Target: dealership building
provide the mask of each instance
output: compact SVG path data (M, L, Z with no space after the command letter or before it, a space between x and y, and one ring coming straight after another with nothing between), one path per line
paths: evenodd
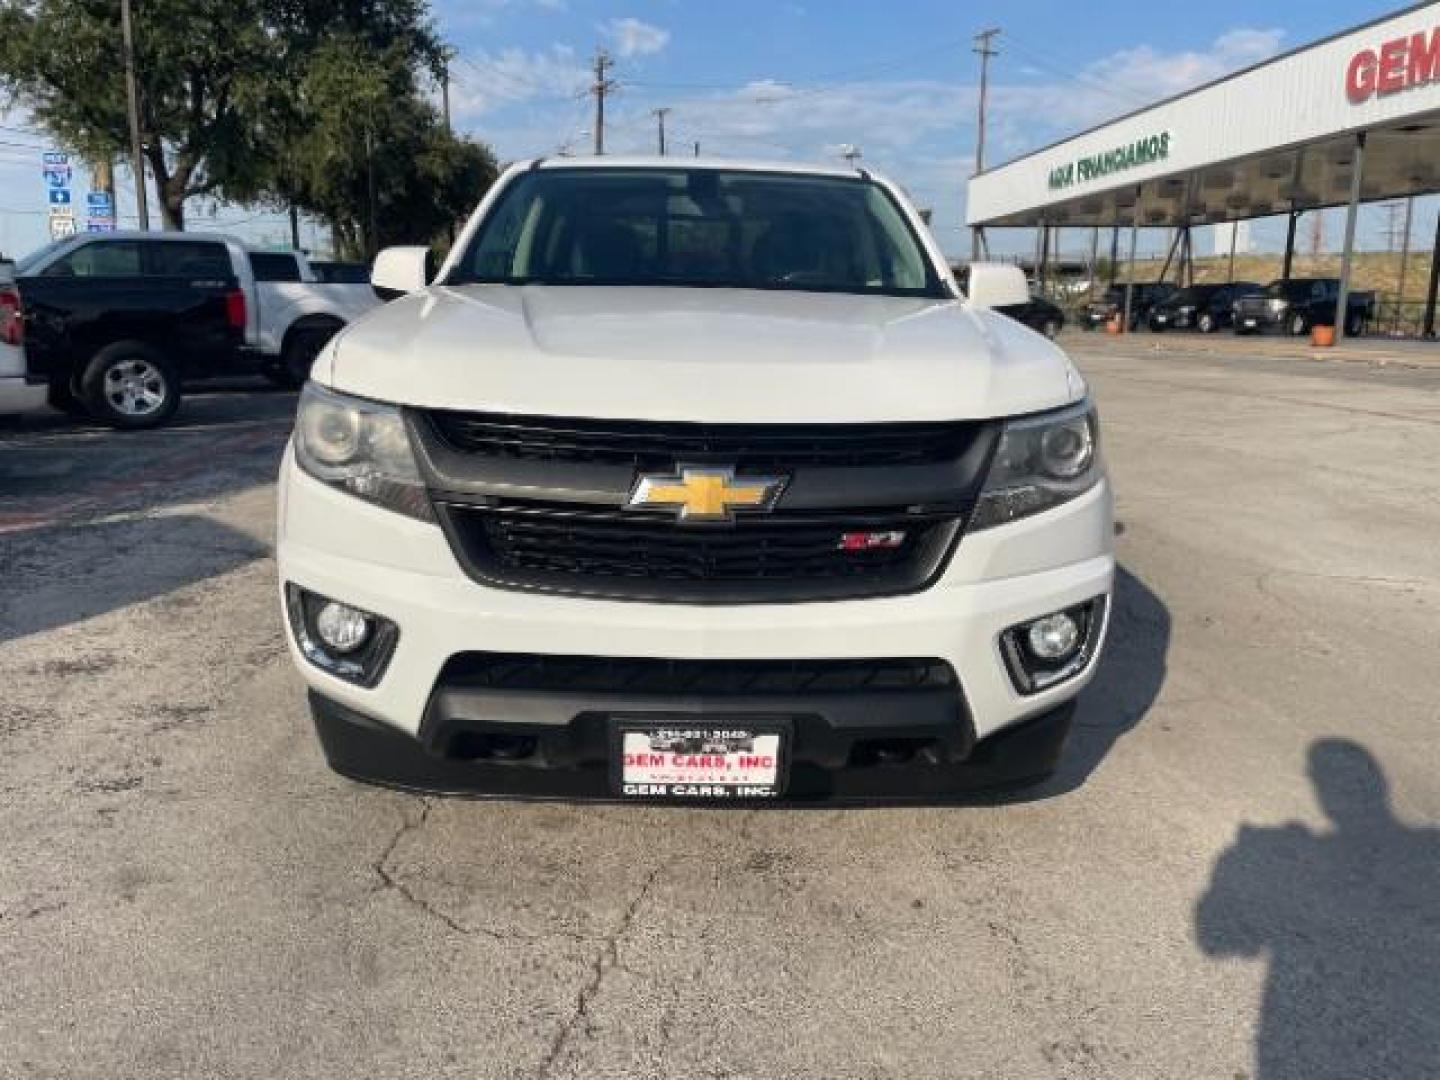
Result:
M1288 214L1284 265L1288 277L1298 219L1307 212L1334 207L1347 208L1337 312L1346 310L1358 209L1362 203L1440 192L1440 1L1418 5L1276 57L980 173L970 182L966 221L976 229L1037 228L1047 240L1053 229L1080 227L1129 229L1131 252L1138 228L1172 229L1176 252L1189 252L1191 227ZM1436 272L1432 272L1425 320L1427 333L1435 333ZM1440 249L1431 266L1440 269Z

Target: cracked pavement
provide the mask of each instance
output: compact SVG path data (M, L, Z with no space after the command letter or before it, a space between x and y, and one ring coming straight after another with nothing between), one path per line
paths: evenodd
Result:
M294 397L250 388L195 396L173 430L124 437L46 415L0 434L0 1078L632 1078L1373 1078L1423 1075L1440 1056L1440 926L1434 918L1440 703L1431 657L1440 641L1440 372L1206 356L1108 354L1104 337L1076 337L1076 355L1099 397L1122 525L1114 639L1057 778L1027 799L961 808L748 810L454 801L359 787L326 771L282 640L271 553L275 470ZM1330 776L1345 756L1370 755L1388 787L1390 818L1373 814L1378 781Z

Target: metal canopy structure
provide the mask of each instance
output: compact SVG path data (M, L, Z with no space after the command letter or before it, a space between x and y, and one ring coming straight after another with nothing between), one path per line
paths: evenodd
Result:
M973 227L1188 227L1291 213L1286 265L1293 240L1293 215L1307 210L1348 206L1341 307L1353 245L1355 211L1361 203L1440 191L1440 1L1417 5L1283 55L1117 119L975 176L969 186L967 221Z
M1105 190L1014 210L999 216L970 222L983 227L1112 226L1116 224L1165 227L1222 223L1348 205L1357 154L1355 133L1344 133L1241 160L1202 166ZM1440 116L1439 112L1395 126L1368 130L1364 159L1360 201L1375 201L1440 192Z

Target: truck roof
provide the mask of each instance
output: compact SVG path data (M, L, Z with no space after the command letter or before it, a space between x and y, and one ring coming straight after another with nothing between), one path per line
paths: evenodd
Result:
M127 239L133 240L137 239L151 241L207 241L246 246L233 235L218 233L190 231L148 231L136 229L126 229L102 233L77 233L72 239L99 240L103 241Z
M599 156L537 158L519 162L514 166L518 171L530 168L601 169L625 168L692 169L735 171L775 172L799 175L830 176L856 178L879 176L875 171L862 167L778 160L738 158L661 156L653 155L607 155Z

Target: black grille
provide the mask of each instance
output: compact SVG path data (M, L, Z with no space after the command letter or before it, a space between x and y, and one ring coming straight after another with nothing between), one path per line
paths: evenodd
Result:
M714 460L743 469L791 471L798 468L918 465L950 461L964 453L981 425L967 422L925 422L878 424L712 424L557 418L434 411L427 414L436 433L453 449L499 459L620 465L646 469L672 467L676 462L701 463Z
M488 506L442 505L442 516L471 572L482 579L511 586L662 601L739 603L838 598L904 592L923 587L940 566L959 528L956 516L893 513L798 514L743 518L730 525L678 526L673 520L617 511L591 511L568 506L508 503ZM898 547L864 551L842 550L842 536L855 532L904 534Z
M955 688L959 683L949 663L939 659L885 659L726 661L481 653L464 653L451 658L441 676L441 685L493 690L569 692L592 694L659 695L765 695L878 691L924 691Z

